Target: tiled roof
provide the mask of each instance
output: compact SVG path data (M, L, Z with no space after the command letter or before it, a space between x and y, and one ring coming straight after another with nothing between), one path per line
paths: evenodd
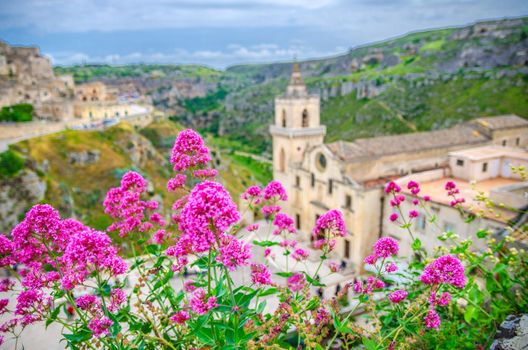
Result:
M484 127L490 130L497 130L514 128L521 127L528 127L528 120L527 120L516 115L505 115L501 116L489 117L478 118L471 121L470 123Z
M344 161L353 161L358 160L364 157L374 157L394 154L416 152L424 150L439 148L447 148L452 146L476 144L486 142L489 138L469 125L463 124L452 128L443 130L396 135L359 139L352 142L339 141L326 145L337 157Z

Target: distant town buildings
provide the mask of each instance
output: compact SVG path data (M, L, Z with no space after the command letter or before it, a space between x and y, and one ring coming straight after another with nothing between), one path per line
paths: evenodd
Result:
M129 102L139 100L138 96L120 95L117 89L110 88L101 82L92 82L76 85L71 75L55 76L49 59L41 55L39 49L35 47L14 47L0 41L0 107L16 105L22 103L28 103L33 105L35 115L40 119L52 121L64 121L76 119L81 119L89 122L107 119L116 119L133 115L135 113L145 113L147 110Z
M517 208L528 203L526 197L520 199L517 188L524 186L508 169L510 164L526 164L527 151L522 150L528 146L528 121L514 115L480 118L445 130L361 139L352 142L340 141L324 144L326 128L320 124L320 103L319 96L308 93L298 65L294 64L290 82L285 93L275 98L275 123L269 127L273 142L273 176L284 184L289 194L289 200L284 210L295 219L297 227L304 236L300 239L309 241L311 230L318 217L329 209L338 208L344 213L349 235L337 242L336 254L359 270L363 267L363 260L370 252L372 244L383 234L390 234L401 240L407 240L406 236L395 227L389 227L388 216L390 212L383 187L389 180L403 181L412 178L423 182L421 195L431 191L430 211L437 212L439 226L444 230L459 229L461 217L446 203L447 197L441 192L447 179L455 178L470 199L478 192L468 193L471 181L477 181L477 190L482 182L485 193ZM478 227L491 228L501 227L506 219L514 214L506 210L502 218L487 215L483 219L475 221L468 230ZM432 248L437 239L427 234L434 229L423 223L418 229L423 235L425 248ZM468 205L466 210L473 211ZM462 161L464 166L457 165Z

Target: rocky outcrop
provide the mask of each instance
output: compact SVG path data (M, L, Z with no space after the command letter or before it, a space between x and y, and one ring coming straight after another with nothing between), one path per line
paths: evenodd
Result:
M490 348L490 350L524 350L528 349L528 314L521 315L509 315L503 323L499 327L493 343Z
M14 177L6 178L0 178L0 232L8 232L18 223L19 219L26 211L29 207L44 199L47 187L46 182L40 178L36 173L31 170L25 170Z
M98 150L86 150L88 151L76 152L70 152L68 155L69 163L73 165L87 165L94 164L98 162L100 157L100 151Z

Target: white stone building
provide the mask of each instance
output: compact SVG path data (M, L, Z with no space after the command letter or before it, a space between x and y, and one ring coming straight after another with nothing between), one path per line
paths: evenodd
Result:
M303 81L299 67L295 64L286 93L275 98L275 123L269 127L273 142L273 177L282 182L288 191L289 200L284 210L293 217L300 232L299 240L310 241L311 231L318 216L330 209L340 209L344 214L349 236L338 241L335 251L336 255L361 270L364 257L369 254L372 245L385 231L384 207L386 199L382 188L387 181L411 174L449 167L449 152L493 144L517 147L528 147L528 121L514 115L482 118L458 125L450 129L409 134L359 139L352 142L340 141L328 144L323 143L327 127L320 125L320 97L309 93Z

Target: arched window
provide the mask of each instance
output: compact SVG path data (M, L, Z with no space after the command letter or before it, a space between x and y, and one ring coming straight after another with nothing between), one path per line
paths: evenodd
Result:
M282 127L286 127L286 112L284 109L282 112L282 119L281 123Z
M281 148L279 155L279 171L284 172L285 170L285 152L283 148Z
M309 126L308 117L308 111L305 109L304 108L302 115L302 127L307 127Z

